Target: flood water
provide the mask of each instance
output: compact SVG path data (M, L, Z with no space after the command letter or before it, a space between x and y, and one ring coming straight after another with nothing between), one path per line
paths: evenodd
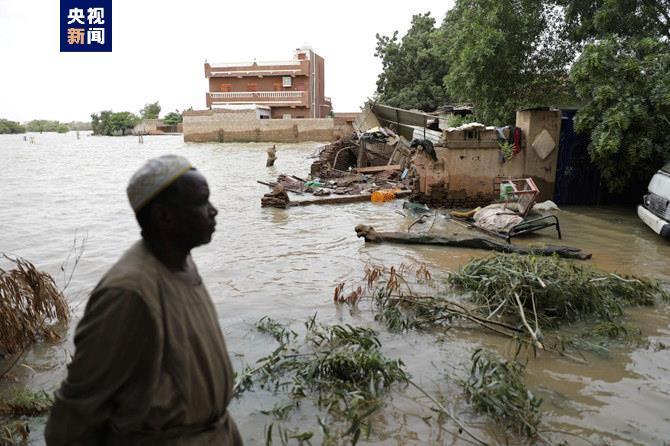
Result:
M365 264L425 263L434 276L456 269L474 256L487 256L488 252L452 248L365 244L355 236L354 225L365 222L380 230L404 231L414 218L401 216L402 202L299 207L286 210L260 208L260 197L268 190L255 180L273 180L280 172L307 177L312 155L320 144L278 144L275 168L265 168L266 144L186 144L180 136L145 136L143 145L134 137L94 137L83 134L78 141L73 134L34 134L35 144L24 143L22 135L0 135L0 252L24 257L54 276L59 286L64 282L60 268L76 238L85 237L85 250L66 293L75 314L65 343L37 346L13 375L20 384L52 392L63 378L72 351L72 331L82 313L88 292L120 255L140 234L124 193L128 178L148 158L167 153L183 154L208 178L212 202L219 210L217 230L210 244L194 250L193 256L213 298L235 368L239 370L274 349L272 343L254 330L254 323L264 316L297 326L316 312L320 322L361 324L379 329L387 356L402 358L413 378L429 392L447 395L446 402L462 420L494 445L501 437L495 425L471 413L455 382L466 375L471 353L480 345L505 352L502 340L467 331L432 334L391 334L377 326L368 312L352 314L332 305L332 291L339 282L361 280ZM549 428L573 434L548 434L554 441L565 440L572 444L670 444L670 351L650 348L620 348L606 358L588 357L588 366L547 354L529 363L527 384L544 399ZM593 253L590 264L608 270L653 277L670 282L670 243L659 238L637 218L634 209L574 207L560 210L563 243ZM367 444L461 444L421 418L431 413L416 402L416 392L401 390L392 394ZM271 408L279 399L266 391L254 391L233 402L230 408L247 444L264 444L264 426L272 420L260 412ZM630 313L651 341L670 344L670 309L665 306L652 309L636 309ZM319 431L314 415L305 411L299 414L301 430ZM43 417L33 422L32 442L42 443ZM531 242L560 244L550 230L543 236L532 237ZM443 221L436 221L432 231L443 229ZM16 383L4 381L0 385L3 389Z

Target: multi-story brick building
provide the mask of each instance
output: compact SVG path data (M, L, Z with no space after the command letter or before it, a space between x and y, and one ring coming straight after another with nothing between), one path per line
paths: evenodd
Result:
M287 61L240 63L205 63L205 76L208 80L209 90L206 95L207 108L214 108L235 105L255 105L271 107L271 118L323 118L330 114L332 107L330 98L324 96L324 59L308 48L296 49L294 60Z

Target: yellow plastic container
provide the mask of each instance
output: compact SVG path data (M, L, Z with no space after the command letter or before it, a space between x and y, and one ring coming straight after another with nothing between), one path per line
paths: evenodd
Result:
M391 201L395 199L397 190L395 189L380 189L380 190L373 192L371 196L371 202L382 202Z

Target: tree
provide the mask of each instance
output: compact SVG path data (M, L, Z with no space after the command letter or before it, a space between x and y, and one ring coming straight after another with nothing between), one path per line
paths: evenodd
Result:
M601 171L604 180L611 191L623 191L630 182L640 178L649 178L670 155L670 50L670 44L653 38L636 38L621 39L611 36L586 45L582 54L573 67L571 74L579 95L588 102L578 113L576 120L576 129L591 134L590 157Z
M548 105L571 101L567 67L574 56L572 46L561 39L562 19L559 9L546 3L533 0L457 0L454 8L448 11L440 31L444 37L445 57L449 62L449 69L444 79L445 87L456 99L473 103L477 119L489 124L506 124L513 121L516 109L523 106Z
M648 37L652 36L670 38L670 0L558 0L557 3L565 9L566 34L574 43L583 43L603 36L612 35L622 37Z
M142 119L158 119L161 109L158 100L157 102L146 104L140 111L140 115Z
M413 15L411 25L406 35L399 40L397 30L391 37L387 36L376 35L377 41L375 56L381 59L383 69L377 80L377 92L379 101L388 105L410 109L414 108L427 111L431 111L448 102L448 97L442 83L442 79L447 72L448 65L440 53L441 49L436 35L435 20L429 13Z
M163 117L163 122L167 125L176 125L182 122L183 120L182 113L180 113L178 109L173 112L171 112L165 115L164 119Z
M60 125L59 121L41 120L32 120L27 123L26 127L28 131L37 132L54 132L58 131Z
M614 192L621 191L648 179L670 155L670 138L666 135L670 124L670 0L559 0L566 12L566 35L577 45L584 48L571 70L571 77L580 98L585 104L576 116L576 128L592 137L589 149L591 158L601 171L608 189ZM625 16L625 26L621 25Z
M95 113L91 114L93 133L97 135L108 135L106 136L123 135L128 134L140 120L140 118L130 112L119 112L115 113L109 110L105 111L101 111L99 115Z
M24 133L26 132L26 128L18 123L19 122L12 121L5 119L0 119L0 134L11 134Z

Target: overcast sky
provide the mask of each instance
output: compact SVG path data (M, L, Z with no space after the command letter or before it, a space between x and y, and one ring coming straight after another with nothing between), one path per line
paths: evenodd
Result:
M204 109L207 83L204 77L204 60L214 62L292 59L295 48L308 44L326 60L325 84L326 95L332 97L335 111L357 111L364 100L374 92L376 79L381 69L380 61L374 57L375 33L390 34L395 30L405 33L413 14L431 11L439 23L453 4L452 0L414 0L404 3L377 0L304 1L192 0L177 2L150 0L113 0L113 53L59 53L59 0L0 0L0 117L21 122L33 119L90 120L90 113L106 109L137 112L144 104L159 100L163 112L187 108Z

